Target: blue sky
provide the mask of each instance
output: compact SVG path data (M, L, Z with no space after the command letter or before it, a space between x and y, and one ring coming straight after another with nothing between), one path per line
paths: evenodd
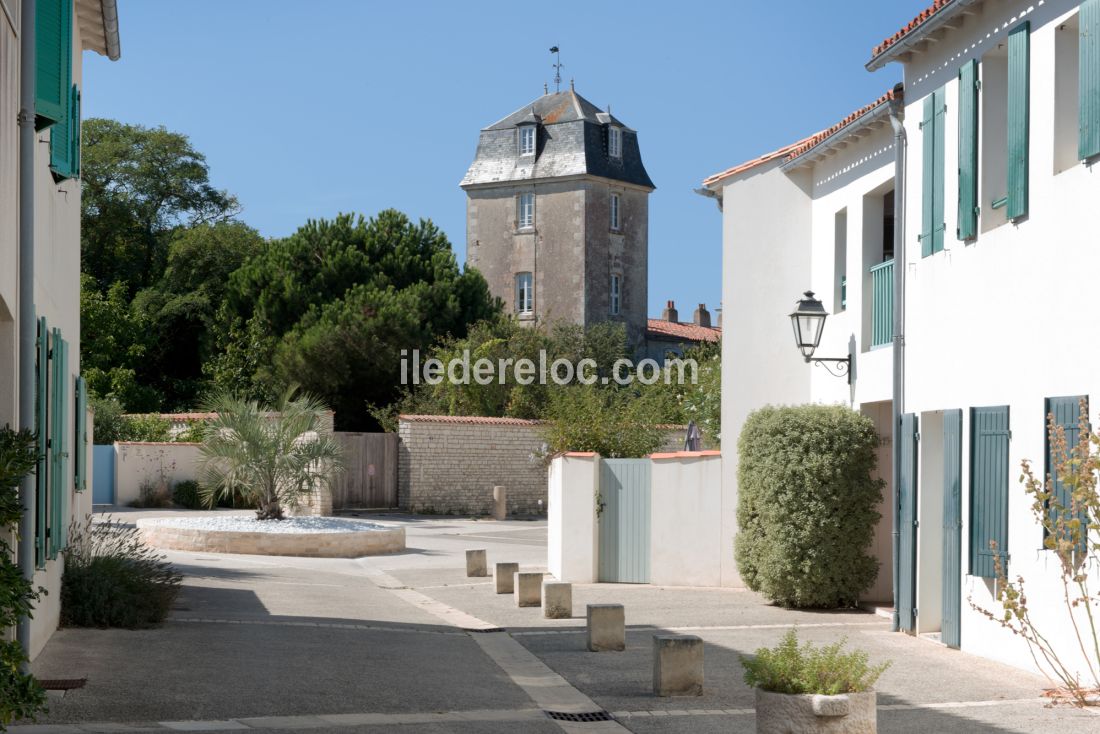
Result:
M863 68L872 47L928 5L928 0L851 0L841 3L808 0L656 3L374 2L347 0L194 0L184 3L119 0L122 57L118 63L85 53L83 113L184 132L207 157L213 183L237 195L244 207L242 218L266 236L285 236L309 219L351 211L369 214L393 206L416 218L430 218L448 234L461 263L465 258L465 202L458 184L475 151L479 130L538 96L553 76L549 46L561 46L564 79L575 78L577 91L639 132L644 163L658 188L650 197L650 315L674 298L686 319L697 302L717 306L721 291L721 222L715 204L692 193L703 177L824 128L887 91L901 76L896 65L872 74Z

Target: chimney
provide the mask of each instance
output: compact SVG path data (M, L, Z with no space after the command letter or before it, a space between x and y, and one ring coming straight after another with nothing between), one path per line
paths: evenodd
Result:
M693 322L696 326L711 327L711 317L704 304L700 303L694 313Z
M668 300L665 308L662 313L662 320L675 323L678 322L678 314L673 300Z

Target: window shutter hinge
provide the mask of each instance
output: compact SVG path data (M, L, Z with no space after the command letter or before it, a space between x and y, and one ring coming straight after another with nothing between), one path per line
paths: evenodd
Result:
M914 433L914 440L919 442L921 437L919 431Z

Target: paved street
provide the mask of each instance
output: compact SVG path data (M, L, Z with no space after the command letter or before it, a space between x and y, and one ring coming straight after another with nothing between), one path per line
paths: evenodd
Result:
M13 727L13 731L193 730L473 732L635 731L640 732L750 732L754 730L753 692L742 683L738 655L775 642L793 624L803 638L827 642L843 637L870 652L873 661L894 661L878 685L880 732L1100 732L1100 715L1067 708L1046 708L1040 694L1046 680L925 641L889 632L887 620L870 614L792 612L774 608L749 592L601 584L574 586L574 619L544 620L539 609L515 608L511 595L493 595L490 580L465 578L463 549L484 546L491 562L516 561L526 570L545 569L545 522L497 522L394 515L380 518L405 523L409 550L400 555L344 560L169 553L186 578L171 621L156 631L60 630L33 666L45 678L87 678L87 686L51 700L51 713L36 727ZM662 699L651 696L651 635L658 631L689 631L705 640L706 688L703 697ZM627 651L597 654L584 651L584 604L619 601L627 608ZM545 712L611 712L615 721L580 723L552 721ZM164 514L127 511L126 517Z

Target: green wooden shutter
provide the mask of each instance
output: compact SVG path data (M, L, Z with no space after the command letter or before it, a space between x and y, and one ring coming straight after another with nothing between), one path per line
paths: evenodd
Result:
M72 54L72 0L37 0L35 14L36 78L36 130L68 120L68 105L71 82Z
M897 441L899 441L898 458L900 465L898 496L898 597L895 601L897 610L900 630L914 632L916 616L917 523L918 439L919 422L915 414L903 414L899 420Z
M943 488L943 553L942 576L942 642L950 647L959 648L961 644L961 591L962 583L961 538L962 518L961 505L962 483L962 431L963 415L961 410L945 410L943 416L943 449L944 465Z
M74 490L81 493L87 489L88 455L89 451L87 429L87 407L88 399L86 382L82 376L78 376L75 381L74 444Z
M932 206L935 172L934 128L935 120L935 102L934 95L929 95L924 102L923 118L921 123L923 159L922 182L922 220L920 238L922 258L932 254L932 233L934 228L933 205Z
M1084 160L1100 154L1100 0L1084 0L1080 5L1079 21L1079 159Z
M1008 38L1008 113L1007 204L1006 217L1013 220L1027 215L1029 200L1028 184L1029 168L1029 81L1030 55L1030 23L1026 21L1010 31Z
M1045 400L1044 418L1045 452L1046 461L1045 473L1052 478L1053 493L1061 507L1068 511L1071 505L1070 491L1055 474L1054 460L1047 423L1047 416L1053 414L1055 424L1063 429L1068 450L1072 450L1080 438L1079 420L1082 400L1084 402L1087 416L1088 396L1052 397ZM1087 523L1087 514L1082 510L1080 514L1083 523ZM1048 533L1044 527L1044 539Z
M1009 408L1004 406L971 409L971 485L970 508L970 573L976 577L995 578L995 556L1001 556L1007 573L1009 438ZM996 550L991 546L995 542Z
M72 140L72 116L67 103L66 116L62 120L55 122L50 131L50 168L57 179L69 178L71 174L73 145ZM66 95L71 99L71 94Z
M38 460L36 472L35 529L36 564L39 569L45 566L47 551L49 475L52 454L49 437L49 332L45 316L38 319L36 381L36 435L38 443Z
M941 89L928 96L924 104L924 116L921 124L923 153L922 212L922 226L920 238L922 248L922 256L928 256L943 249L944 241L944 121L946 110L944 103L944 90Z
M52 333L52 388L49 425L52 464L49 479L49 498L48 559L55 559L65 546L66 524L68 447L67 412L68 403L67 344L58 328L53 328Z
M77 86L73 84L72 89L71 120L70 138L72 145L70 173L74 177L78 177L80 173L81 131L81 92Z
M958 181L959 187L957 236L960 241L976 237L978 220L978 142L979 130L977 60L972 59L960 68L959 75L959 155Z

